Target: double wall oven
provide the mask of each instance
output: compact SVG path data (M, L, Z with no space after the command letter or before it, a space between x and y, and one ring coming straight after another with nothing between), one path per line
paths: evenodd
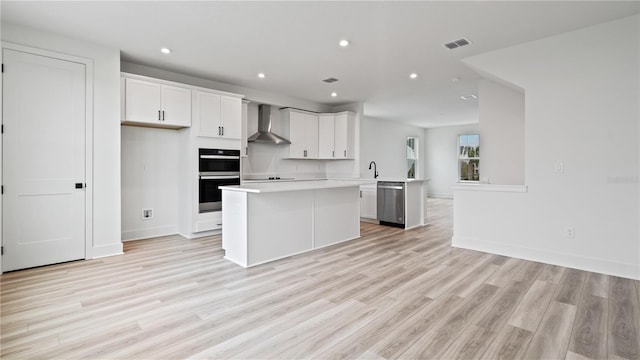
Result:
M218 211L222 210L222 191L218 188L219 186L236 185L240 184L240 150L207 149L199 148L199 213Z

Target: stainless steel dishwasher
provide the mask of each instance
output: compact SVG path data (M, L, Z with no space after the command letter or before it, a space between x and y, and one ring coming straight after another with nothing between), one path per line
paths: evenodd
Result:
M377 185L377 209L378 219L382 225L386 225L400 227L404 228L405 224L404 202L405 202L405 182L379 181Z

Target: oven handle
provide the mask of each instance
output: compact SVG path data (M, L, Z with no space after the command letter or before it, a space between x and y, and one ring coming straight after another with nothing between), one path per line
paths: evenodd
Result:
M227 160L240 159L240 156L236 156L218 155L200 155L200 158L203 159L225 159Z
M200 176L200 179L204 180L208 180L225 179L238 179L241 177L237 176L215 176L210 175L206 176Z

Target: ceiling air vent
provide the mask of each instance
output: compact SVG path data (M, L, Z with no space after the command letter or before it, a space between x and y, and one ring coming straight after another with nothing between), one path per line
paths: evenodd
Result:
M465 46L470 44L470 42L468 39L464 38L456 40L455 41L443 44L445 47L451 50L459 47Z
M331 77L323 80L321 81L328 83L332 83L338 81L338 79Z

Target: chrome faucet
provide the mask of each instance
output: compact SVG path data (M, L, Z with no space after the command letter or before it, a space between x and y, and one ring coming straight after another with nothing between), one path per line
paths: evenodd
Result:
M371 170L373 164L374 174L374 179L378 177L379 175L378 171L377 170L377 166L375 162L376 161L371 161L369 165L369 170Z

